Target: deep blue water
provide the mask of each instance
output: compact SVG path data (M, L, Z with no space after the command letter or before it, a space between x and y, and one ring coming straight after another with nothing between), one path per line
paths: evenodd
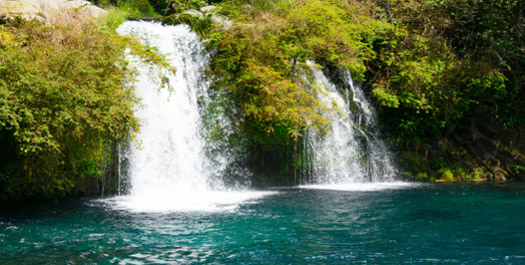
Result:
M125 264L202 263L229 264L233 263L254 264L468 264L525 264L525 189L506 185L486 185L431 184L415 187L377 191L343 191L300 189L278 189L276 193L239 206L236 210L208 212L135 213L117 210L98 200L87 199L64 201L54 204L27 205L18 209L5 209L0 212L0 264L71 263L118 263Z

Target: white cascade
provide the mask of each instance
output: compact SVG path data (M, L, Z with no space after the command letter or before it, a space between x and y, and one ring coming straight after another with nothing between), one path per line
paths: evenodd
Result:
M397 173L396 169L391 159L394 156L381 138L378 127L377 115L374 108L367 99L361 87L353 81L349 70L345 69L344 75L345 81L350 87L352 97L351 101L356 105L356 110L350 113L354 121L358 126L361 135L365 138L367 161L367 172L370 180L377 182L381 181L386 182L390 182L394 180Z
M210 61L209 55L205 50L197 35L185 25L165 26L159 23L139 21L127 21L119 27L118 32L123 35L132 34L139 37L144 43L156 48L164 55L171 66L176 68L176 74L165 70L163 75L167 77L170 89L162 88L160 79L150 72L155 69L134 57L129 60L139 73L137 81L132 84L136 94L141 100L142 106L135 111L141 122L140 133L136 135L127 153L128 177L130 182L129 195L116 198L117 206L135 211L154 211L219 210L235 208L244 201L260 197L266 193L238 190L246 187L245 183L225 184L223 176L233 160L238 160L235 156L240 153L233 148L223 148L225 143L214 143L209 141L204 124L204 115L211 100L210 82L203 73ZM213 118L218 119L219 128L214 128L227 136L233 133L232 122L215 110ZM246 170L238 169L237 174L246 174ZM237 191L231 191L233 186Z
M345 72L345 80L350 87L350 91L346 91L347 99L338 91L336 87L312 61L307 61L313 80L312 84L316 89L318 99L332 110L326 116L332 120L331 129L326 135L322 136L310 131L306 134L305 141L311 161L311 184L318 185L315 187L323 187L327 185L345 185L369 183L393 182L396 171L391 160L391 153L379 136L376 123L376 115L373 107L367 100L361 88L355 84L351 78L349 71ZM349 186L345 189L357 189ZM363 188L370 189L367 185Z

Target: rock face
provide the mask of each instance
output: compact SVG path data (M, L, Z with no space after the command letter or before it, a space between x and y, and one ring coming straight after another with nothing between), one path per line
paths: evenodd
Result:
M48 23L67 22L71 14L71 13L78 18L82 19L94 17L98 17L107 13L107 11L93 5L89 2L84 0L15 0L0 0L0 18L9 19L19 17L25 20L31 20L35 19L42 22Z
M522 132L518 131L507 130L498 122L482 115L478 115L470 120L470 121L459 126L458 131L449 138L448 146L445 150L449 157L455 160L463 161L465 165L472 168L476 167L480 168L484 168L491 173L493 180L502 181L512 179L523 179L523 173L516 169L516 165L525 165L525 161L523 145Z
M451 134L442 136L432 144L425 147L419 145L414 155L421 158L418 162L408 167L414 168L413 174L420 172L425 172L431 174L432 171L436 171L443 166L451 168L455 167L465 169L471 172L479 172L480 177L482 177L486 180L496 181L517 180L525 180L525 131L518 129L511 130L505 129L501 123L485 115L482 111L478 110L476 114L470 119L460 124ZM455 178L462 181L462 176L455 173Z

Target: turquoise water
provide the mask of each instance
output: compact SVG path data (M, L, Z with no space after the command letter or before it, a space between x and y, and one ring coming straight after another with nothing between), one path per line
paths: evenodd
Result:
M302 264L352 264L356 263L383 264L525 264L525 189L490 185L437 185L437 184L376 191L358 191L303 189L276 189L273 194L245 203L234 209L210 212L135 213L113 208L105 201L89 199L63 201L57 205L51 204L27 205L20 209L11 208L0 211L0 264L67 263L124 263L139 264L185 263Z

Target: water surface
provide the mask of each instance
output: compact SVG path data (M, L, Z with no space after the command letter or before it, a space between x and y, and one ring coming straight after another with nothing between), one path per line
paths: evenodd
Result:
M27 205L19 209L3 209L0 213L0 264L52 263L118 263L122 264L163 263L183 263L310 264L353 264L357 263L384 264L525 264L525 189L490 185L460 185L434 184L429 185L385 187L381 189L351 189L330 190L319 187L315 188L276 189L264 196L244 201L235 207L226 207L222 210L206 211L137 212L115 208L110 200L88 199L64 201L56 205L51 204Z

